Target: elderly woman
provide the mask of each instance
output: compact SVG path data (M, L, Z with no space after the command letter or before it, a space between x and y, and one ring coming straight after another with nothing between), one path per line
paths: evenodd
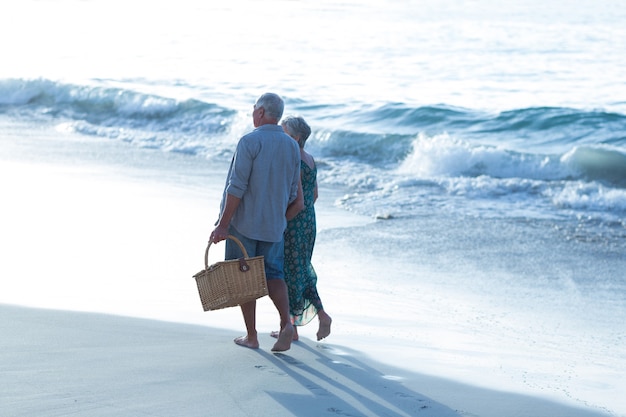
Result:
M284 248L285 254L284 265L285 279L288 289L291 319L294 326L293 340L298 340L297 326L308 324L317 314L319 321L319 328L317 334L317 341L329 336L332 318L325 312L316 288L317 276L311 262L312 255L316 237L316 220L314 204L318 196L317 179L317 170L314 159L304 148L306 142L311 133L311 129L303 118L291 116L282 121L283 130L299 144L301 156L301 189L304 199L304 209L296 213L287 210L288 225L284 235ZM279 332L272 332L272 336L277 337Z

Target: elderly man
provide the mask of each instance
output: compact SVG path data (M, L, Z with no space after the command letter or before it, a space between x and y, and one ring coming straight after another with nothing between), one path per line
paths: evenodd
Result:
M289 206L303 207L303 199L298 190L300 178L300 151L297 144L278 124L284 109L284 102L277 94L265 93L255 103L252 115L255 129L240 139L228 173L218 222L209 240L219 242L231 234L240 240L251 257L263 255L269 295L278 311L280 318L280 331L278 339L272 351L284 351L290 348L294 330L290 320L288 294L283 271L284 253L283 234L287 224L286 213ZM256 300L241 305L247 334L234 340L236 344L255 349L259 347L256 326ZM242 256L239 247L229 239L226 243L226 259L236 259Z

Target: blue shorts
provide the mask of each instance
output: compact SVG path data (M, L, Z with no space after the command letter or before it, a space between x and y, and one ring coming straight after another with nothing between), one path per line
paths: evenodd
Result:
M239 233L232 225L229 229L229 233L239 239L245 248L249 257L264 256L264 260L266 279L284 279L284 240L277 242L268 242L260 241L248 238ZM237 243L230 239L226 239L225 260L237 259L243 256Z

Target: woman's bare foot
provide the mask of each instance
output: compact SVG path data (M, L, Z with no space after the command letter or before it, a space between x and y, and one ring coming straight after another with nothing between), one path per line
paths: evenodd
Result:
M297 341L299 340L299 336L297 330L297 326L294 326L294 330L292 339L293 341ZM280 333L279 331L272 331L270 334L271 337L278 338Z
M331 331L331 326L332 320L330 316L326 314L320 314L319 317L319 326L317 334L317 339L318 341L323 339L330 335Z
M235 338L234 341L237 345L253 349L257 349L259 348L259 344L258 339L254 338L250 338L247 336L240 336L242 337Z
M290 349L293 338L294 330L294 326L289 322L280 332L278 336L278 340L273 347L272 350L273 351L281 352Z

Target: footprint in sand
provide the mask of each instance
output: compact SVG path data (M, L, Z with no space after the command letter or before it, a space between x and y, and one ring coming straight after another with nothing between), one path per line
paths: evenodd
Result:
M304 363L288 355L280 353L274 353L274 357L275 356L283 360L291 365L298 366L304 366Z
M278 375L283 376L287 376L287 374L274 368L263 365L255 365L255 368L259 370L265 371Z

